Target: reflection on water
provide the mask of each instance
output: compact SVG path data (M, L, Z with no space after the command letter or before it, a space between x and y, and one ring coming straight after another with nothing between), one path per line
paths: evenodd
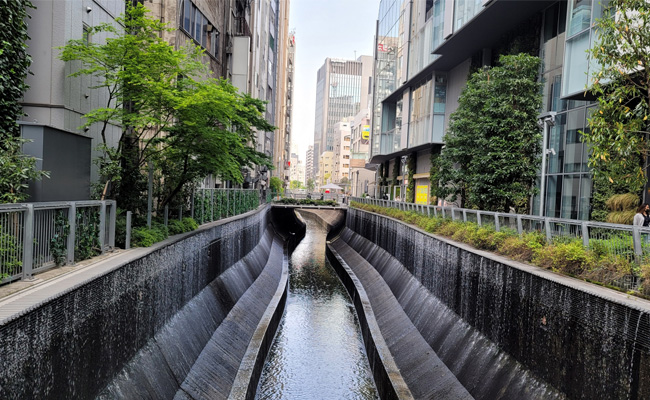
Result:
M307 223L307 234L291 256L289 291L285 313L262 373L256 399L378 399L376 389L365 353L356 315L350 299L325 257L326 230L310 218L308 214L302 214Z

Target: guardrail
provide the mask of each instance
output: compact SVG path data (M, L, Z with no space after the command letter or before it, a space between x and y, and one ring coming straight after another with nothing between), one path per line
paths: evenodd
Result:
M31 279L34 273L41 272L58 265L64 265L87 259L111 249L115 247L115 232L116 204L114 200L106 201L88 201L0 204L0 283L5 283L19 279Z
M491 225L498 231L504 228L515 230L520 234L536 231L544 233L548 243L568 240L581 239L585 248L604 247L611 254L624 257L639 264L650 262L650 227L645 227L589 221L575 220L509 213L502 213L460 208L448 206L436 206L369 198L353 197L351 201L385 207L394 208L404 211L411 211L427 215L467 222L473 222L479 225Z
M237 215L256 209L263 202L267 203L271 201L272 195L270 191L263 192L257 189L196 189L193 196L191 216L200 224L202 224Z

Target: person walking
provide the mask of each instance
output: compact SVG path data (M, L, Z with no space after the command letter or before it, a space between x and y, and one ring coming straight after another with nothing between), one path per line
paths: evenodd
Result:
M643 203L637 208L637 212L633 219L633 225L646 227L650 226L650 207L647 203Z

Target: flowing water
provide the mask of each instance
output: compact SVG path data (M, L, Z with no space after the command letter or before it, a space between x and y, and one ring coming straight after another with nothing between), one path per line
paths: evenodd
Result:
M362 340L358 322L353 305L346 291L326 259L325 252L326 230L308 216L303 215L308 226L305 237L291 256L289 290L285 312L262 373L257 393L257 399L378 399L377 392L368 363Z

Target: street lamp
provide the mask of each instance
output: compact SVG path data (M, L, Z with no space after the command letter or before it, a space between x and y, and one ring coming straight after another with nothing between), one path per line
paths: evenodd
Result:
M551 112L542 113L538 119L538 123L543 129L543 140L542 163L540 191L540 204L539 215L543 217L544 215L544 209L546 193L545 194L546 186L546 173L547 155L551 152L554 156L556 150L547 148L548 138L548 134L549 128L555 125L555 120L556 112Z

